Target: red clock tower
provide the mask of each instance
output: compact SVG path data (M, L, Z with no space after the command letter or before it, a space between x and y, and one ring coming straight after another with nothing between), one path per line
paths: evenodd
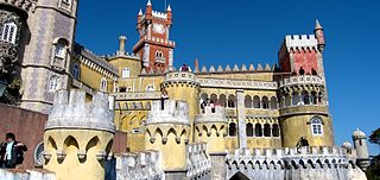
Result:
M170 5L165 13L163 12L154 11L152 8L152 4L150 0L148 1L146 8L145 14L140 10L137 20L137 30L139 34L140 39L133 48L134 53L140 55L142 63L143 68L148 72L153 71L158 72L156 71L163 72L168 68L173 65L173 59L175 44L175 42L169 40L170 31L172 24L172 11Z

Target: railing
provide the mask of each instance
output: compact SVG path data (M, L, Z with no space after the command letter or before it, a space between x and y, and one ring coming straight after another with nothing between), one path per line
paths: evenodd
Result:
M325 80L322 78L318 76L310 75L307 75L303 76L294 76L282 79L280 82L280 87L296 85L305 84L312 84L323 85L325 84Z
M116 97L116 100L157 100L161 98L161 92L159 91L153 91L151 92L130 92L120 93L116 93L112 94Z

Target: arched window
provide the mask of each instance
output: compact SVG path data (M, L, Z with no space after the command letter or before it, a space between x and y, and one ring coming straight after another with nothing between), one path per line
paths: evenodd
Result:
M287 107L291 106L291 97L288 93L285 98L285 106Z
M314 91L311 92L311 96L310 100L311 98L311 103L315 105L316 103L317 105L317 93Z
M255 127L255 136L258 137L262 137L263 133L262 131L262 127L261 124L256 124Z
M323 104L324 102L323 101L323 97L322 92L319 92L318 97L318 104Z
M208 98L208 94L204 93L201 95L201 99L204 101L206 101Z
M129 78L130 76L130 69L126 67L124 69L123 67L122 74L122 78Z
M222 107L226 107L226 95L222 94L219 96L219 102L218 102Z
M292 97L292 105L295 106L300 104L301 100L300 101L300 96L297 92L293 92Z
M151 84L149 85L147 85L146 90L146 91L151 92L155 91L155 89L153 85Z
M18 29L17 25L13 22L8 22L3 25L2 32L1 40L10 43L15 44L16 42L16 38L18 30Z
M78 80L80 76L80 69L78 64L74 64L72 72L73 77Z
M61 1L67 5L70 5L71 4L71 0L63 0Z
M104 77L103 79L102 77L100 85L100 90L106 92L107 90L107 81Z
M228 107L233 108L235 107L236 99L234 95L229 95L228 100Z
M245 97L245 108L252 108L252 100L251 96L247 95Z
M302 95L303 97L303 101L305 105L309 105L311 102L310 101L310 97L308 92L307 91L303 91Z
M279 137L280 135L279 125L275 124L274 124L272 128L272 133L273 137Z
M236 136L236 124L234 123L230 123L229 126L229 136L234 137Z
M312 133L314 136L318 136L323 135L323 125L322 121L320 117L313 117L311 120L311 129Z
M259 96L254 96L253 100L253 104L254 108L260 108L261 107L260 104L260 100Z
M253 125L250 123L248 123L246 127L246 131L247 137L253 137L254 130L253 129Z
M269 101L268 97L264 96L262 99L262 105L263 109L269 109Z
M270 107L273 111L274 110L278 108L277 103L277 98L273 96L271 99L270 103Z
M51 92L55 92L58 88L59 77L55 75L53 75L50 77L48 91Z
M271 135L271 128L269 124L265 124L264 127L264 136L266 137L270 137Z
M65 59L66 57L66 49L68 45L69 44L65 41L67 40L61 39L59 39L55 45L55 57L62 59Z
M319 74L317 72L313 67L312 70L312 75L316 75L315 76Z
M299 75L304 75L305 73L305 71L302 66L299 71Z
M214 103L214 105L217 101L217 95L215 94L211 94L210 99L210 103Z

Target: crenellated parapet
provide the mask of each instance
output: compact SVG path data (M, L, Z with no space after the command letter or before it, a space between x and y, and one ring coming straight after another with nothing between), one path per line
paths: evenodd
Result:
M215 74L234 73L244 73L263 72L272 72L276 71L277 68L276 65L264 64L259 64L255 65L253 64L249 64L248 67L245 63L240 66L236 64L232 66L228 65L227 65L224 67L220 65L216 67L217 66L211 65L210 67L202 66L203 67L199 70L198 68L195 68L195 73L198 74Z
M161 160L159 152L155 151L146 151L148 152L134 153L127 153L120 156L116 158L117 160L116 166L117 180L153 180L164 179L165 175L164 172L160 166Z
M290 175L294 179L303 179L307 176L313 179L335 179L345 174L346 179L351 179L346 172L354 173L359 176L363 174L355 163L355 159L348 158L349 154L341 148L333 147L303 147L303 148L265 149L254 149L253 151L245 150L238 150L232 154L227 154L226 161L228 168L228 179L238 172L245 172L247 177L263 177L259 179L288 179ZM322 170L325 174L318 173ZM276 172L275 175L271 173Z
M207 153L207 144L202 143L200 144L193 144L187 145L187 172L186 176L190 179L205 179L205 177L210 176L211 168L211 161L209 156Z
M28 12L33 9L36 5L37 4L37 0L0 0L0 4L10 5L11 6L17 8L26 12Z
M42 170L35 170L37 169L31 170L22 170L16 169L18 170L12 169L0 169L0 179L5 180L56 180L56 178L55 173Z
M57 92L54 101L54 105L50 114L47 122L45 127L45 131L48 130L64 128L81 129L87 129L103 131L107 131L113 133L115 132L115 126L113 121L114 113L110 108L110 104L109 97L107 94L99 92L95 94L91 102L86 103L86 93L83 91L74 89L69 92L65 90L61 90Z
M314 34L309 34L311 35L287 35L285 38L284 46L286 47L289 52L292 51L318 51L318 41Z
M185 85L191 87L199 87L199 83L198 83L196 75L190 72L186 72L174 71L175 72L170 72L166 74L164 82L162 84L163 87L171 87L181 85Z
M188 114L189 108L186 102L180 101L166 100L163 105L165 105L162 107L161 101L153 101L152 103L151 110L148 114L147 120L146 123L147 125L156 124L180 124L189 125L190 121L189 120Z
M217 105L215 107L211 107L210 105L206 106L205 106L203 110L201 110L200 114L196 116L195 122L198 123L214 123L212 122L219 123L226 123L227 121L225 110L225 108L221 106Z

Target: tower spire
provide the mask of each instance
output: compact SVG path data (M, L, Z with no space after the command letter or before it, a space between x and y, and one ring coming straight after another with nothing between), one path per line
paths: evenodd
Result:
M147 5L148 6L152 6L151 0L148 0Z
M143 15L142 9L140 9L138 15L141 16Z
M172 11L170 4L169 4L167 8L167 11L170 12Z
M323 29L323 28L320 23L318 19L316 19L315 24L315 30L322 29Z

